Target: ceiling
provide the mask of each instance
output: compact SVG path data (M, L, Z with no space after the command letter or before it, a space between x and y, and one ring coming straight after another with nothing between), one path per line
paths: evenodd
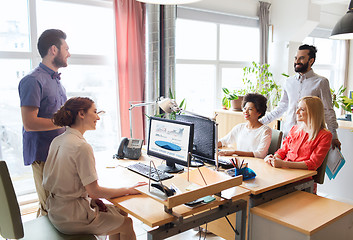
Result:
M350 2L350 0L312 0L311 2L315 4L321 4L319 5L327 4L331 4L333 3L338 4L342 4L347 6L347 9Z

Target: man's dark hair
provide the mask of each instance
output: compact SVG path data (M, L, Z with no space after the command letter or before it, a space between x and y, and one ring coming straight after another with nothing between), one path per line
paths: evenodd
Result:
M267 98L264 96L260 94L256 93L249 93L245 95L242 103L242 107L244 108L247 102L252 102L254 105L258 113L262 114L258 117L260 118L265 115L267 108Z
M47 29L49 30L45 30L41 35L38 40L37 46L40 56L43 58L47 55L49 48L54 45L60 50L61 44L62 44L61 39L65 40L66 38L66 34L62 31L58 29Z
M313 64L315 62L316 58L317 49L316 47L312 45L305 44L300 46L299 46L298 50L309 50L309 59L313 58L314 60Z

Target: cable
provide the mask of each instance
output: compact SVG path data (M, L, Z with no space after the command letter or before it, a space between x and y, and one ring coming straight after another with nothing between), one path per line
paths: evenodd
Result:
M239 233L233 226L227 216L225 216L226 219L231 227L237 236L238 234L239 236Z

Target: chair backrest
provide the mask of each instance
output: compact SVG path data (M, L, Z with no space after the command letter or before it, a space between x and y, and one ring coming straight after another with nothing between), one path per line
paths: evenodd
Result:
M314 176L313 177L314 182L319 183L317 184L322 184L324 183L324 179L325 175L327 162L328 156L328 154L327 154L323 162L320 167L316 170L317 172L318 173Z
M268 150L268 154L273 154L280 148L282 140L283 132L279 130L275 129L272 129L272 133L271 142L270 146Z
M16 239L23 238L24 234L20 211L16 196L6 163L5 161L0 161L0 221L0 235L5 238Z

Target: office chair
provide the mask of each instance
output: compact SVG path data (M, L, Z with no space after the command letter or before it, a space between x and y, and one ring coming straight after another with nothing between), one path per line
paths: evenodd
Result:
M317 184L322 184L324 183L326 167L327 164L328 154L327 154L323 162L320 167L316 170L317 172L318 173L314 176L313 177L314 182L319 183Z
M268 150L268 154L273 154L280 148L282 140L283 132L279 130L273 129L272 128L272 132L271 143Z
M94 240L98 239L94 235L88 234L72 235L68 235L61 233L55 229L47 216L40 217L34 220L22 223L20 211L19 207L7 166L5 161L0 161L0 234L4 238L16 239L39 240Z

